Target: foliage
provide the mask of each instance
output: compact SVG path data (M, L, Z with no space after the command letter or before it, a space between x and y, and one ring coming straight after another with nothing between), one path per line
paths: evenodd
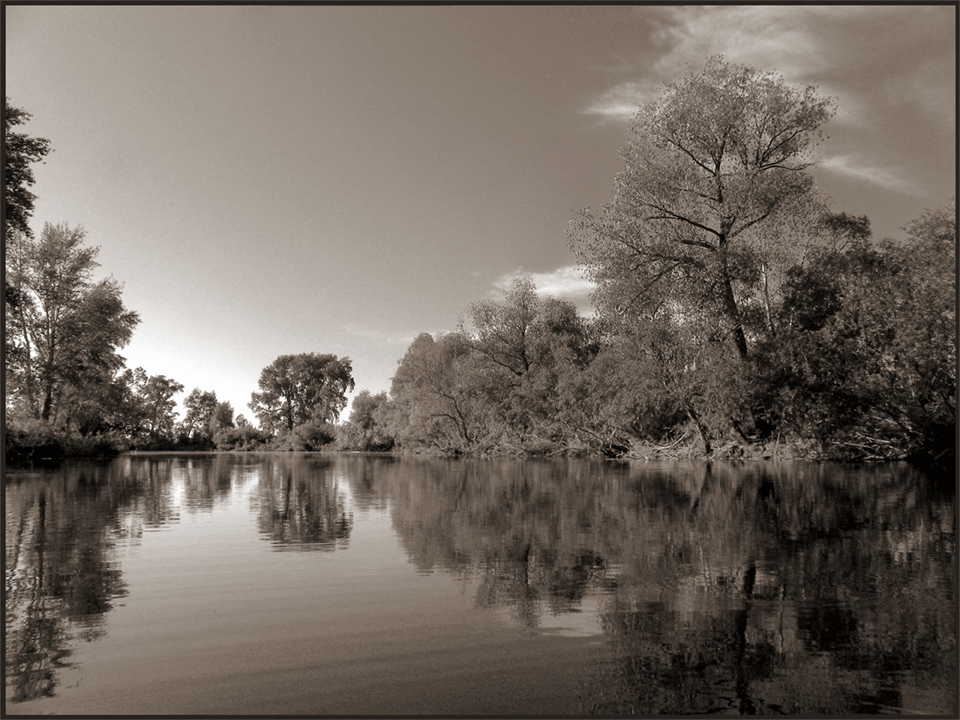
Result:
M219 406L215 392L205 391L195 388L183 402L186 412L183 420L178 429L181 445L191 444L200 448L205 448L213 445L213 436L218 428L214 418Z
M295 427L292 431L280 434L272 444L272 448L277 450L301 452L306 451L317 451L325 449L335 441L337 432L336 427L331 423L315 421L308 421Z
M531 279L525 277L515 280L499 300L486 300L471 305L457 332L435 338L425 333L416 338L400 362L391 387L390 400L380 407L378 416L399 447L410 450L444 452L546 454L563 450L569 433L557 417L563 376L586 366L598 349L588 324L570 302L539 296Z
M907 240L870 245L862 236L839 252L819 252L808 266L792 268L782 310L784 333L765 350L765 384L777 393L768 399L772 409L793 431L816 438L824 453L843 456L886 458L913 455L939 456L955 452L956 372L955 258L956 248L955 204L925 214L906 228Z
M162 375L148 377L142 368L137 368L134 374L141 421L135 428L153 442L173 439L176 403L172 397L183 391L184 386L174 380Z
M16 351L7 360L7 408L22 416L35 418L63 428L75 424L83 406L98 402L97 398L109 393L125 363L117 351L129 341L133 329L139 322L139 316L122 305L120 285L111 278L97 282L92 279L97 248L84 246L85 231L81 228L46 224L38 241L16 232L8 245L7 284L17 290L18 303L7 306L7 333Z
M388 431L383 409L388 402L387 392L383 392L373 395L368 390L363 390L353 400L349 421L337 429L337 447L341 450L368 451L388 451L393 448L395 441Z
M430 449L446 453L466 452L477 447L481 430L479 415L482 410L479 395L463 381L460 368L468 355L468 348L457 335L442 335L435 339L427 333L421 333L413 342L399 364L391 386L391 404L385 418L388 431L401 446Z
M5 202L4 209L6 229L5 238L8 244L16 233L32 237L29 220L33 213L36 196L28 189L35 181L31 164L41 161L51 150L49 140L42 138L34 138L24 133L15 131L14 128L27 122L32 116L23 109L13 106L10 98L6 96L4 114L4 160Z
M249 406L257 417L262 428L270 433L291 432L298 426L308 422L319 424L335 422L346 403L346 393L354 389L350 358L339 358L331 354L302 353L297 355L281 355L262 371L258 384L260 391L252 394Z
M226 427L219 429L212 439L217 451L253 451L265 448L272 438L266 434L246 423L242 425L238 423L235 427Z
M758 265L756 255L741 239L747 231L789 209L812 191L812 178L804 171L813 163L809 153L819 137L819 128L832 114L832 101L817 97L815 88L792 89L779 76L726 62L714 56L703 69L667 86L661 98L641 108L630 128L630 141L621 152L625 167L617 177L613 201L596 214L585 210L572 226L571 245L599 287L597 296L600 312L613 316L638 310L684 312L696 307L717 316L743 359L749 355L741 308L733 286L750 266Z
M480 379L483 395L493 410L489 414L500 426L501 444L513 446L528 453L533 446L542 450L556 450L564 435L564 428L556 422L556 411L559 400L559 378L566 370L585 367L598 349L587 324L572 303L551 297L540 297L532 280L526 276L516 279L504 293L502 301L484 301L471 305L467 313L472 330L468 330L461 321L460 335L471 351L471 366L475 377Z

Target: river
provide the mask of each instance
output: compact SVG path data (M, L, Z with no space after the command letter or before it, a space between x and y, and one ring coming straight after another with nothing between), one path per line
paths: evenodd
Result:
M588 460L452 460L380 455L289 454L144 454L33 471L7 471L5 492L7 715L448 715L865 714L957 714L956 500L953 473L935 478L904 464L850 466L800 463L655 463Z

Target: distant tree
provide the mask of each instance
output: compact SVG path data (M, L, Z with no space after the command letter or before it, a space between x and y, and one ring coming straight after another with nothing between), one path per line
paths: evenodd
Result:
M660 98L640 109L630 128L630 140L622 152L624 168L617 177L614 199L597 214L585 210L572 227L571 245L599 287L600 311L610 314L695 305L707 308L721 319L741 358L747 358L748 346L735 285L742 271L758 264L739 240L751 229L783 211L811 191L812 179L806 171L814 162L810 152L820 136L819 128L833 115L833 100L818 98L815 88L793 89L778 75L728 63L714 56L703 69L667 86Z
M210 421L208 431L211 436L215 436L217 432L223 429L235 427L234 412L231 403L227 401L218 402L215 408Z
M353 400L350 417L347 423L337 430L338 448L346 450L377 451L390 450L394 444L394 440L386 425L385 408L389 402L386 391L374 395L363 389Z
M215 392L205 391L195 388L184 401L185 415L181 427L181 434L193 441L206 441L212 438L211 427L218 407L218 403Z
M260 391L252 394L249 406L258 419L261 427L269 433L292 432L294 428L307 422L328 423L336 421L346 404L346 393L352 391L354 387L350 358L339 358L331 354L302 353L297 355L282 355L262 371L258 384Z
M7 364L7 401L18 413L50 423L67 423L71 396L77 398L93 387L110 383L123 367L124 361L117 351L126 344L139 320L137 313L127 310L122 303L120 284L111 278L95 282L92 276L98 247L84 247L85 231L81 228L46 224L38 241L22 233L14 233L7 249L6 279L9 287L15 288L19 301L13 306L7 304L7 336L16 351Z
M176 402L172 398L184 390L184 386L172 379L162 375L147 376L141 367L134 371L137 379L137 391L142 409L144 421L144 428L150 438L157 439L161 438L172 439L175 423L176 411L175 413Z
M10 98L6 96L4 115L4 157L5 181L4 214L6 226L6 238L9 243L13 234L18 232L30 238L33 234L29 226L29 220L33 213L35 196L28 188L34 184L34 177L31 164L41 161L51 150L49 140L42 138L33 138L24 133L13 131L16 127L26 123L32 116L21 108L13 106Z

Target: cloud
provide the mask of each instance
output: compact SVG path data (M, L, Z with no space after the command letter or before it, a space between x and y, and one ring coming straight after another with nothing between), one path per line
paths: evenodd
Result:
M545 272L525 272L522 267L505 274L494 281L490 295L499 298L502 292L507 289L516 278L523 277L530 277L535 284L537 293L540 297L549 296L566 300L573 303L582 314L591 314L593 310L590 297L596 287L593 282L583 277L582 272L578 267L572 265Z
M630 121L636 114L639 107L648 103L657 97L662 89L662 84L651 80L644 80L639 82L630 82L617 85L609 90L581 112L585 114L598 116L604 119L619 121Z
M845 154L827 157L820 161L817 167L850 178L871 183L884 189L906 194L918 194L919 190L914 183L895 171L878 166L864 163L851 154Z
M820 85L823 94L837 96L839 92L823 92L824 85L847 60L847 53L856 54L857 49L845 50L842 38L868 22L881 26L895 24L897 16L879 7L801 6L678 6L666 8L640 8L641 17L656 26L649 39L649 44L662 50L656 61L635 64L634 75L628 82L617 83L589 103L583 113L624 122L632 119L640 105L650 101L658 95L663 83L682 76L701 66L708 57L722 53L728 61L780 73L788 83L801 86ZM851 120L860 113L846 107L843 118Z
M816 42L806 31L806 21L816 9L797 7L754 6L686 6L672 8L672 22L665 24L658 34L658 42L671 48L656 62L655 69L659 74L674 77L687 72L687 66L699 67L708 56L722 53L732 62L754 65L781 72L787 80L795 81L806 75L817 61Z
M618 83L588 104L583 113L615 121L630 121L640 106L658 97L664 82L680 76L701 65L707 57L721 53L730 61L779 70L788 81L796 81L808 75L816 57L816 43L805 32L803 23L796 20L807 8L785 8L754 6L720 7L688 7L641 9L641 13L656 12L655 29L650 38L650 44L666 49L655 62L636 67L636 77L627 82Z

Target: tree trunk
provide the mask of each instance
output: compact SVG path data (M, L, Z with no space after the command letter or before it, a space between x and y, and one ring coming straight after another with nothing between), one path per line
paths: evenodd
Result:
M776 335L772 315L767 270L765 261L761 266L763 289L764 295L765 311L768 328L768 331L772 337Z
M747 345L738 306L737 306L732 287L732 283L726 270L726 261L724 258L723 263L723 297L724 309L728 317L733 324L732 334L740 357L743 360L747 359L748 355Z
M722 298L724 311L733 325L732 333L740 358L744 361L748 355L747 345L737 302L733 291L726 251L727 239L726 232L719 236L718 249L722 288Z
M710 455L712 452L712 447L709 438L709 432L704 428L698 415L691 407L686 407L686 412L688 416L694 423L703 443L705 455Z

